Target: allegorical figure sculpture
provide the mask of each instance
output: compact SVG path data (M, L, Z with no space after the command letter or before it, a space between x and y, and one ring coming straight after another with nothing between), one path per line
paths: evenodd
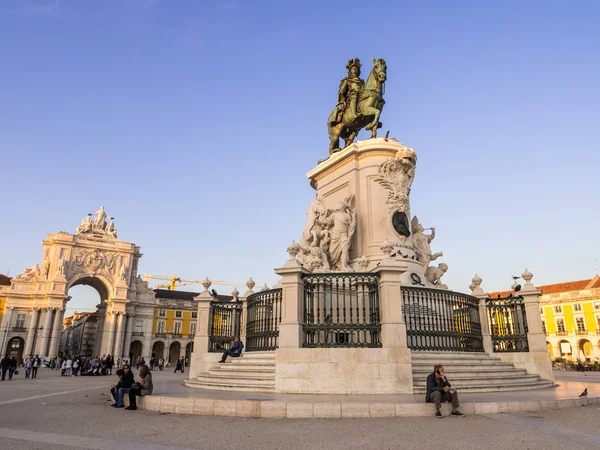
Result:
M311 272L352 271L349 262L349 253L352 237L356 228L356 213L352 204L354 196L351 195L340 202L339 208L335 210L329 210L325 208L320 197L316 197L311 203L307 212L307 220L298 247L299 251L298 258L305 268Z
M352 204L354 195L351 195L339 203L339 207L331 212L331 239L329 245L329 249L330 265L332 270L337 271L351 272L352 268L349 265L349 253L351 245L351 240L356 228L356 212Z
M36 264L34 266L30 268L26 268L24 272L15 276L16 281L17 280L30 281L36 279L41 273L40 265Z
M93 228L93 222L92 222L90 217L86 216L82 221L81 225L76 230L77 234L86 233L91 232Z
M61 257L58 262L58 275L66 276L66 270L67 262L64 257Z
M437 288L440 289L448 289L448 286L441 282L441 277L447 272L448 268L447 264L441 262L437 267L431 266L426 269L425 276L426 280Z
M90 234L89 238L95 239L101 237L107 237L111 239L117 239L117 231L111 217L110 223L106 222L108 217L102 205L99 210L94 214L90 214L86 217L83 218L81 224L77 227L76 231L78 235L83 234ZM95 216L95 219L92 220L90 216Z
M427 235L424 232L425 230L416 216L414 216L411 223L412 229L412 243L418 261L422 263L426 270L429 266L430 261L434 261L439 257L443 256L442 252L431 254L430 243L435 237L435 228L431 227L431 234Z
M385 102L383 101L384 84L387 79L387 67L385 59L372 59L374 65L365 83L360 77L361 65L359 58L350 59L346 67L348 71L348 76L341 80L338 92L338 102L328 119L328 129L330 141L330 154L340 150L339 143L340 138L344 139L344 148L352 143L360 130L364 128L371 131L373 138L377 136L377 129L383 125L379 121L380 115Z
M96 228L103 230L105 229L107 225L106 221L107 215L105 211L103 206L101 206L99 210L95 213L96 217L93 224L95 229Z

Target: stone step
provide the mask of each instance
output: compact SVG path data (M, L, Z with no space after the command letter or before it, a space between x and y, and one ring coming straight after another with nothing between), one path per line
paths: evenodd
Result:
M276 371L274 367L272 368L254 368L256 369L239 367L233 368L228 368L218 367L214 368L210 367L207 373L214 374L230 374L230 376L242 376L246 377L251 376L254 374L270 374L274 375Z
M233 364L224 363L220 364L214 364L209 365L209 370L219 370L219 368L236 371L238 370L242 371L247 370L275 370L275 364L260 364L256 363L240 364Z
M522 369L500 368L493 368L496 370L470 370L462 368L451 371L447 370L446 374L451 380L460 379L494 378L503 377L523 376L527 375L526 370ZM432 370L413 370L413 379L426 379L428 375L432 373Z
M418 361L412 360L413 367L428 367L432 372L434 364L438 363L442 364L446 368L451 367L513 367L513 365L509 363L491 360L471 361L449 360L439 360L428 362Z
M201 382L206 383L229 384L240 384L256 386L275 386L275 380L273 376L265 378L261 377L257 378L232 378L228 375L224 374L222 375L216 374L214 375L206 373L198 375L196 379Z
M481 387L477 386L456 388L459 392L478 393L499 392L518 391L550 388L554 387L554 383L550 381L539 381L535 383L520 383L504 385ZM412 391L416 394L426 394L426 387L415 387Z
M254 372L250 372L242 373L226 371L210 371L206 373L202 373L197 376L200 378L217 378L221 379L242 380L262 379L269 380L275 380L275 372L266 373Z
M487 377L482 379L466 378L451 378L449 379L453 387L460 389L467 387L476 387L495 386L528 383L536 383L540 381L539 377L536 375L523 375L525 376L501 377L494 377L496 378ZM426 380L422 379L413 379L413 385L415 388L420 387L426 387Z
M239 391L244 392L274 392L275 388L273 383L273 386L259 386L241 383L237 383L233 382L229 383L217 383L193 380L185 380L185 384L187 387L199 389L214 390Z
M463 353L457 352L419 352L411 351L411 359L428 360L435 360L439 359L448 360L482 360L495 360L499 361L501 359L499 357L491 356L489 354L482 352L475 352L471 353L467 352Z
M241 357L238 358L240 359L260 359L275 360L275 352L243 352Z

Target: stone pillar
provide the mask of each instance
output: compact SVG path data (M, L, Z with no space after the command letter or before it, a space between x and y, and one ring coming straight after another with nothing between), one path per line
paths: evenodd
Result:
M123 349L123 358L129 358L129 352L132 339L133 325L133 315L130 313L125 313L125 333Z
M492 355L493 351L493 347L492 343L489 316L486 303L489 298L489 294L484 292L481 287L482 279L476 274L472 280L471 289L473 296L479 299L479 311L481 330L483 341L483 347L485 352Z
M301 324L303 320L303 286L302 275L309 272L303 268L299 261L296 259L297 249L290 252L293 246L288 248L291 257L282 268L275 269L275 273L281 276L282 294L282 317L279 329L279 334L278 343L279 349L292 348L301 348L304 340L303 330Z
M116 313L107 311L106 315L107 321L106 325L107 329L107 341L106 348L102 351L100 356L110 355L114 354L113 350L115 337L115 319Z
M125 313L120 311L117 315L116 343L115 346L113 357L115 360L119 357L123 357L123 343L125 330L124 329L124 325Z
M12 317L13 309L12 305L5 308L5 312L3 316L2 323L0 327L0 331L2 343L2 347L0 349L0 354L3 358L6 353L6 347L8 333L10 332L10 326Z
M62 325L65 309L56 308L56 310L53 322L52 331L49 348L47 356L58 356L58 352L60 344L60 338L62 329Z
M33 342L36 331L38 318L40 314L40 308L33 308L33 311L31 315L31 319L27 335L26 340L23 356L30 356L33 352Z
M253 287L254 289L255 284L254 280L250 277L248 281L246 282L247 290L241 298L240 296L240 302L241 300L243 305L242 314L242 322L240 325L240 337L245 346L246 344L246 335L247 331L246 327L248 319L247 299L250 295L254 294Z
M52 320L54 312L54 308L46 308L45 318L41 337L36 344L36 348L32 351L36 354L43 356L50 356L48 352L48 343L51 336L52 330Z
M382 260L375 271L380 274L379 289L379 302L381 326L381 342L383 348L402 348L407 349L406 325L404 319L402 311L402 304L400 276L405 272L407 267L402 263L389 257Z
M210 332L210 307L213 299L208 289L212 283L207 279L203 285L205 289L201 294L194 298L198 303L196 333L194 339L194 350L192 353L190 364L190 379L195 379L199 373L206 372L210 363L218 361L221 356L219 353L208 353ZM165 342L165 353L167 350Z

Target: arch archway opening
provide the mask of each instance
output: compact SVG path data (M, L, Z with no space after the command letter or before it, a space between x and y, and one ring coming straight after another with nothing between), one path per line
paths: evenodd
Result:
M185 358L185 365L188 366L191 359L191 355L193 351L193 342L191 342L186 345Z
M8 342L4 354L10 358L15 357L18 363L21 364L23 359L23 355L25 343L24 339L20 337L12 337Z
M159 359L164 358L164 342L160 341L158 341L153 344L152 351L152 357L157 358Z
M78 280L69 287L67 293L69 297L64 316L63 329L59 354L62 355L91 357L98 356L99 350L102 324L103 324L104 311L98 308L106 298L107 289L103 282L96 278L86 277Z
M135 361L139 358L143 356L143 346L142 342L138 340L135 340L131 342L129 352L129 359L130 363L135 363Z
M171 365L176 364L177 361L180 357L181 348L181 344L177 341L176 341L172 343L171 344L169 348L169 362Z

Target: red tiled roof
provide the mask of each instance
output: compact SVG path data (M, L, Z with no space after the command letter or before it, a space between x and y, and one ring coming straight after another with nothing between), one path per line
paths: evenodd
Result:
M553 284L549 285L537 286L536 288L542 291L542 295L546 295L567 292L590 289L600 288L600 276L596 275L593 279L589 279L576 281ZM501 292L496 292L490 293L490 298L505 297L515 291L503 291Z
M11 277L5 276L7 275L0 274L0 285L7 285L7 286L11 284L10 279L11 281Z

